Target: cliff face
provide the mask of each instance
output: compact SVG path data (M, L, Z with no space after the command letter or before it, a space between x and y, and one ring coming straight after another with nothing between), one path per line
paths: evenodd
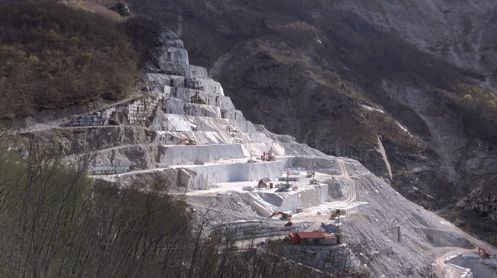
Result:
M130 1L131 8L139 14L145 14L174 27L190 47L190 58L195 62L209 68L211 73L223 82L227 93L250 120L265 124L271 131L290 134L327 154L348 156L359 160L377 174L392 181L392 185L407 197L431 209L445 209L447 216L467 222L466 217L455 209L455 204L479 186L477 181L487 180L495 172L497 145L497 97L494 89L495 77L496 3L490 0L468 1L365 1L246 1L236 0L214 1L148 1Z
M464 210L471 211L471 210L480 214L490 217L493 221L497 221L497 196L492 194L492 195L486 193L480 188L470 194L461 202L458 205L464 209Z

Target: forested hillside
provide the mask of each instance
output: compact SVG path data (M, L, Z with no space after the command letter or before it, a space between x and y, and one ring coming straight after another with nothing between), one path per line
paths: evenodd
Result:
M126 28L118 23L94 14L54 4L0 4L0 85L1 99L0 106L0 118L7 119L30 116L34 110L63 108L75 104L84 104L98 99L113 100L123 98L128 88L135 82L138 75L137 65L139 57L133 46L132 40L126 33Z

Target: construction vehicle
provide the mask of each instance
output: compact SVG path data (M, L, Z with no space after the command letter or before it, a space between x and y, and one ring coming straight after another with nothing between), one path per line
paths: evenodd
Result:
M185 138L181 139L178 143L178 145L196 145L196 144L195 140Z
M290 184L277 184L276 187L279 188L275 191L278 192L288 192L291 186Z
M315 175L315 172L313 171L307 171L306 176L306 178L310 178L313 179Z
M290 173L291 172L287 171L286 179L285 177L280 177L279 180L281 181L283 180L287 182L284 184L278 184L277 186L278 190L277 188L276 192L288 192L291 187L291 185L289 182L290 180L295 181L290 178ZM296 180L297 182L298 180L298 176Z
M345 215L346 210L337 209L333 211L330 216L330 220L335 220L336 225L337 229L337 231L335 232L339 233L340 223L340 216Z
M345 215L345 211L340 209L337 209L333 211L330 216L330 220L333 220L338 217L342 215Z
M280 220L289 220L293 217L292 216L291 214L279 211L277 211L273 213L269 218L271 218L275 216L280 216Z
M260 179L258 183L258 188L267 188L269 187L268 182L271 180L268 178L262 178L264 179Z
M281 181L286 181L287 183L291 181L295 181L295 182L300 180L299 176L297 175L299 174L298 172L290 171L286 171L286 176L279 177L278 180Z
M271 153L273 152L263 152L263 156L262 154L261 159L263 161L275 161L276 159L276 157Z
M310 179L309 182L310 185L318 185L319 183L319 181L315 179Z
M483 248L482 247L478 247L477 250L478 254L482 259L486 259L490 258L491 255Z

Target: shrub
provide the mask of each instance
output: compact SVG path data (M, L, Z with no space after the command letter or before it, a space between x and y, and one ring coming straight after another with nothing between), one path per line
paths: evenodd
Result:
M469 103L470 103L474 100L473 99L472 95L468 94L465 94L463 98L464 102Z
M138 55L124 29L115 22L84 11L72 9L62 5L43 3L22 3L20 4L0 4L0 76L0 119L8 119L29 116L37 109L56 109L100 99L114 100L125 97L126 89L136 80L137 72Z

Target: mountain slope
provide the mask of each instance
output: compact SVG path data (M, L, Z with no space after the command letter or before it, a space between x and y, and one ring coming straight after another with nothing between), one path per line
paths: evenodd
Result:
M422 50L433 54L444 59L461 68L469 69L484 75L489 83L495 86L495 44L496 36L494 31L496 27L496 14L497 4L492 1L446 1L419 1L414 3L406 1L399 1L388 3L380 1L370 1L357 6L357 1L339 1L337 7L354 12L370 23L383 29L390 30L398 34L404 39L412 43Z
M1 119L17 119L35 114L38 110L64 108L74 105L83 105L98 100L113 100L125 98L127 90L138 78L138 54L133 48L132 41L123 28L113 21L91 13L79 11L59 5L44 3L32 4L8 4L0 3L0 55L2 62L0 69L0 91L3 100L0 104Z
M236 0L214 1L130 1L133 9L177 28L191 49L191 60L209 68L225 84L226 92L250 120L264 124L272 131L292 134L298 139L328 154L348 156L358 159L377 174L392 180L392 185L410 199L432 209L444 209L446 216L468 223L469 217L454 205L479 186L479 182L492 183L496 164L497 97L493 88L492 60L496 52L494 47L495 5L494 1L422 1L418 2L352 1L246 1ZM488 236L487 232L495 232L495 225L489 223L489 227L472 230ZM491 219L483 217L481 221L494 224Z
M469 268L496 273L486 263L495 262L494 258L483 260L473 250L476 246L484 247L494 254L495 249L463 232L438 216L407 200L382 179L376 176L355 160L327 155L297 142L290 136L278 135L248 121L224 93L221 84L208 76L206 69L189 63L189 56L180 39L174 33L164 30L156 41L152 59L145 67L144 88L134 97L82 115L72 115L46 124L46 128L31 127L15 131L29 142L60 147L67 162L84 162L93 179L119 182L124 186L138 183L138 190L165 193L184 201L192 208L194 230L199 221L197 242L202 239L208 243L217 238L233 240L240 249L230 245L230 251L239 252L245 250L247 242L252 250L274 256L271 247L281 247L284 260L311 270L316 277L363 277L367 275L375 277L421 277L461 268L467 260L474 264ZM341 241L334 244L295 245L280 239L294 231L319 231ZM291 222L286 223L272 217L278 210L291 213ZM458 255L462 262L451 260L448 255ZM257 270L248 270L244 275L252 276ZM206 264L206 271L212 271L215 267ZM339 213L338 218L329 219L335 213ZM252 242L261 242L255 248Z

